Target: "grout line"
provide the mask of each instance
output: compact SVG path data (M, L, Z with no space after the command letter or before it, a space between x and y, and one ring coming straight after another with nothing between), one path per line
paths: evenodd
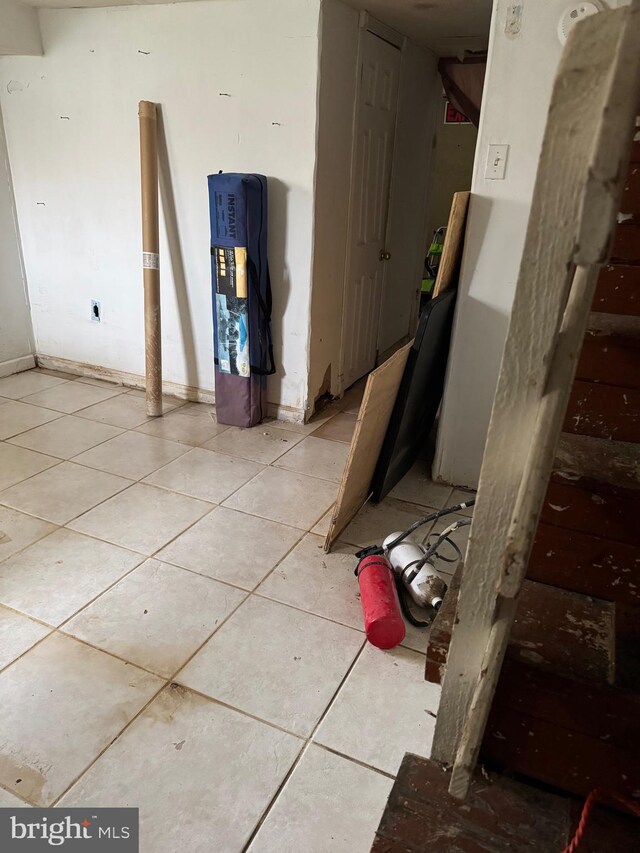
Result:
M10 435L4 436L1 440L7 443L13 443L12 440L18 437L48 424L51 424L61 419L67 415L62 413L29 403L24 403L24 405L28 405L35 409L43 409L46 411L54 413L58 416L38 424L33 425ZM8 400L7 402L23 403L25 401L19 400ZM26 450L31 448L22 448Z
M222 700L205 693L176 679L169 680L169 686L175 686L215 705L234 712L253 721L257 722L296 739L303 742L307 742L305 737L282 726Z
M68 793L105 753L124 733L132 724L136 720L144 713L151 704L167 687L170 682L161 679L162 683L158 689L136 714L128 722L73 780L60 794L43 807L50 808L55 807L58 802Z
M246 853L250 848L252 844L269 815L299 764L311 745L310 741L306 739L299 753L281 782L273 796L267 804L245 843L241 849L241 853Z
M347 754L314 740L311 743L315 746L341 758L342 758L387 778L395 781L396 775L393 774L376 767Z
M12 666L41 644L51 636L56 630L55 626L50 626L43 622L43 627L47 627L51 630L27 649L25 650L14 659L2 667L0 669L0 674L3 674L8 668ZM18 614L24 617L26 616L23 612L13 610ZM32 620L36 622L41 620ZM32 619L32 617L25 617L27 618ZM7 608L12 610L14 608Z
M301 751L297 759L292 765L285 777L267 806L242 849L242 853L246 853L268 817L303 756L312 744L315 735L326 716L336 700L339 694L354 668L361 655L366 644L366 639L365 639L337 687L320 717L307 738Z
M69 457L58 457L50 453L44 453L41 451L35 450L30 447L25 447L16 443L7 440L6 443L11 444L22 449L28 450L32 452L38 453L49 456L62 462L70 462L78 456L103 444L118 437L128 430L109 424L102 424L120 430L120 432L102 440ZM83 418L82 421L88 423L102 423ZM62 419L60 418L49 422L48 423L54 423ZM73 417L73 415L63 415L63 417ZM47 423L40 425L41 426L47 426ZM32 429L37 429L40 427L36 427ZM91 467L86 465L82 467ZM95 471L100 469L91 469ZM105 473L112 473L110 472L102 472ZM21 433L23 436L25 433ZM81 464L80 462L75 464Z
M298 435L301 437L292 446L285 449L274 458L269 461L259 460L253 458L240 456L222 448L202 448L213 452L218 453L232 458L260 464L266 467L274 467L274 463L296 447L307 437L293 432L280 429L279 431L287 435ZM212 441L234 427L228 427L227 429L210 439L206 443ZM256 427L264 426L268 428L268 424L260 424ZM286 443L289 439L285 438L280 440Z
M124 492L136 484L135 481L130 481L130 479L126 485L121 487L117 491L101 500L95 504L87 508L82 510L76 515L62 522L56 521L46 517L38 515L31 511L23 508L16 507L1 501L2 494L0 491L0 506L17 512L47 523L55 525L59 529L64 528L71 523L92 510L95 509L112 498ZM107 472L97 471L97 469L91 469L78 463L71 462L70 460L62 460L61 464L67 463L69 464L73 464L95 473L106 474L109 476L119 477L121 479L128 479L118 475L114 475ZM47 471L60 466L52 466L51 468L39 473L44 473ZM22 485L22 483L28 481L26 480L14 485ZM102 541L108 541L99 539L99 537L91 537ZM3 559L8 559L15 555L9 555L11 556ZM49 535L56 531L51 531ZM134 549L128 548L126 550L132 550ZM117 543L108 543L112 545ZM117 546L121 548L126 546ZM81 531L73 531L77 533ZM1 558L0 563L3 561Z
M38 537L13 553L0 558L0 569L3 563L23 553L29 548L61 529L63 528L53 522L49 522L36 516L31 515L20 510L17 510L4 504L0 505L0 510L4 509L23 515L41 522L53 525L54 529ZM4 603L0 601L0 605Z

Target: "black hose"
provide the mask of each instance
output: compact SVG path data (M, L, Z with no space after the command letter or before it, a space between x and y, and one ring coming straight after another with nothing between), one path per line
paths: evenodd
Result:
M417 529L421 526L431 521L434 521L446 515L458 512L466 508L472 507L475 503L475 498L440 510L420 518L410 526L390 543L387 544L386 550L390 550L406 538ZM379 555L384 554L385 548L378 546L370 546L357 552L356 556L359 557L370 555Z
M432 623L432 620L426 621L422 621L416 618L410 610L407 602L408 594L402 581L402 577L394 572L394 577L396 584L397 591L402 613L408 622L414 626L420 628L430 627Z

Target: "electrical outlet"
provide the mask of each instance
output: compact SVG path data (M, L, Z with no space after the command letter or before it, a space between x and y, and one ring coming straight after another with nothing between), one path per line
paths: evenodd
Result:
M506 172L506 168L509 146L502 144L490 144L487 162L485 172L485 178L489 180L504 180Z
M100 302L95 300L91 300L91 313L90 317L91 321L99 323L101 321L101 306Z

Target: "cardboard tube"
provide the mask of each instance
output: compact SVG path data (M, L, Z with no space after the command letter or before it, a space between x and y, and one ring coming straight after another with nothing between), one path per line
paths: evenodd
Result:
M139 108L141 178L143 270L144 290L146 397L146 411L148 416L162 416L161 318L159 264L158 184L157 133L157 119L156 104L146 101L140 101Z

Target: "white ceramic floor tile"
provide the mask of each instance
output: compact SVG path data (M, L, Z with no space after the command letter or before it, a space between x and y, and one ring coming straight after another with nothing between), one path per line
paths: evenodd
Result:
M116 584L65 625L64 631L140 666L168 678L200 647L216 628L244 599L245 593L224 584L155 560L148 560Z
M0 562L47 535L55 530L55 525L0 505Z
M0 492L0 503L55 523L62 525L101 502L131 485L132 481L69 462L63 463Z
M0 564L0 601L8 606L53 625L59 625L142 561L142 556L64 529L60 529Z
M401 647L388 651L382 651L367 644L314 738L318 742L385 772L396 775L406 751L429 757L441 687L424 681L425 657L417 652ZM407 724L400 724L400 716Z
M187 404L187 401L173 396L163 395L162 399L163 407L163 413L165 414ZM130 396L139 398L146 399L146 391L142 389L129 389L127 392Z
M188 446L135 432L126 432L78 456L75 461L84 465L135 480L141 479L154 471L187 452Z
M66 382L23 398L25 402L62 412L69 414L107 399L122 392L121 388L107 389L75 382Z
M157 558L249 590L254 588L302 536L301 530L221 507L217 507L157 554Z
M126 393L129 389L118 382L101 379L88 376L77 376L73 378L78 382L108 389L119 390Z
M430 627L421 628L413 625L405 618L406 635L401 645L406 648L411 649L423 655L426 655L429 636ZM412 611L416 618L423 621L428 621L431 614L427 614L420 608L410 603Z
M166 688L80 780L60 802L65 806L99 806L106 802L125 806L138 807L140 811L140 853L214 853L239 853L291 767L302 745L297 738L196 695L176 685Z
M26 808L30 807L30 804L22 800L11 793L0 788L0 808L10 808L14 809L19 808Z
M367 503L358 513L353 520L340 535L340 539L351 544L364 547L374 544L381 544L388 535L394 532L404 530L420 517L418 512L409 511L394 501L385 498L380 504Z
M389 493L389 497L411 502L425 507L442 508L447 505L452 491L451 486L435 483L431 479L427 464L421 458L405 476Z
M332 516L333 512L333 505L329 510L312 529L311 532L315 534L319 535L325 538L328 533L330 526Z
M252 853L361 853L369 853L393 783L391 779L312 744L301 758L248 850Z
M33 368L33 372L38 373L49 376L58 378L64 380L72 381L76 379L77 375L69 372L41 367Z
M6 377L0 379L0 396L11 399L19 399L28 395L51 388L65 381L59 378L46 375L33 370L19 373Z
M279 420L274 418L268 418L263 421L264 425L270 428L278 428L303 435L308 435L312 433L331 418L340 412L338 404L333 404L324 409L322 413L313 416L310 422L305 424L288 421Z
M300 736L310 735L362 645L364 639L362 634L346 627L281 604L252 596L226 622L176 677L179 682L211 697L284 728Z
M140 426L137 431L169 440L175 441L193 446L200 446L228 429L226 425L218 424L212 407L199 404L188 404L160 418L154 419Z
M0 405L0 439L6 439L58 418L61 417L60 413L55 412L19 401L8 400Z
M308 436L298 445L289 451L276 462L277 467L336 482L340 482L349 452L349 444Z
M53 634L0 674L0 729L4 743L0 760L0 783L10 790L38 805L48 805L64 791L113 739L161 686L162 680L64 635Z
M358 414L359 412L367 381L367 377L365 376L349 387L340 401L339 405L344 412Z
M269 465L302 440L304 436L277 428L272 428L270 424L261 424L251 428L245 429L237 427L230 427L225 432L206 443L206 447L211 450Z
M356 549L352 546L337 543L330 555L324 552L324 538L309 533L286 557L258 588L258 594L295 606L299 608L362 630L363 621L358 582L353 572L358 562L354 553Z
M122 430L112 426L84 420L76 416L61 416L56 420L11 438L10 443L63 459L69 459L120 434Z
M127 429L132 429L147 423L153 423L157 420L162 422L162 418L157 419L151 418L146 414L146 404L145 397L134 396L129 393L124 393L86 408L81 413L81 417L121 427ZM163 409L167 412L171 411L174 407L163 403Z
M350 445L353 437L357 421L357 415L341 412L333 417L314 431L313 436L317 438L322 438L337 441L345 442Z
M4 442L0 442L0 489L4 489L31 476L55 465L59 464L60 460L55 458L15 446Z
M69 523L71 529L94 536L147 555L151 555L212 509L212 505L195 499L143 484L136 484Z
M190 449L187 445L180 445L189 452L147 477L144 482L214 503L219 503L250 480L263 469L262 465L242 459L233 458L201 448Z
M50 628L0 605L0 670L21 655L50 632Z
M327 481L275 468L268 467L225 502L226 506L306 530L310 529L319 520L336 498L337 486Z

